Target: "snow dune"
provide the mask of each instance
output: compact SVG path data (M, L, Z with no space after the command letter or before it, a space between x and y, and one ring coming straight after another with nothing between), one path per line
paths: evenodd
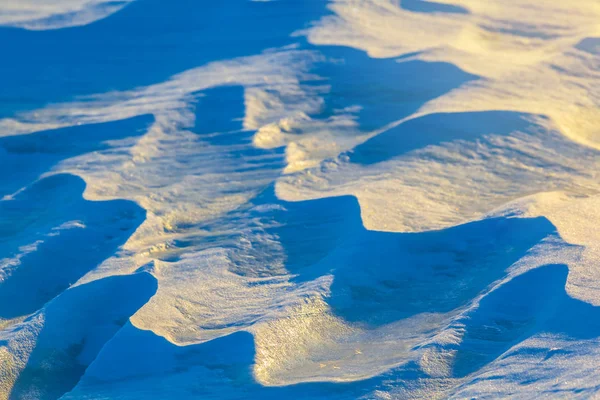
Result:
M282 398L332 399L477 398L590 398L598 395L600 261L600 99L599 4L594 0L563 4L550 0L330 0L229 1L226 5L188 0L131 2L8 0L0 3L0 41L6 44L0 69L0 337L0 399Z

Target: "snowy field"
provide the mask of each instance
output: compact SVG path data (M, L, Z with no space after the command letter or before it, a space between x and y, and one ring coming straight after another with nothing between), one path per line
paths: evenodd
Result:
M0 0L0 400L266 399L600 399L600 0L579 0Z

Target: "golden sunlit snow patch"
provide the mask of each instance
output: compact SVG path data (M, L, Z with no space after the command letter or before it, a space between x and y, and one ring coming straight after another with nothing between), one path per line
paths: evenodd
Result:
M365 50L373 57L387 57L410 56L414 59L452 63L467 72L480 76L480 80L462 87L425 105L416 115L438 112L455 112L497 110L507 110L548 116L568 138L586 145L600 149L600 71L600 56L578 48L578 44L585 39L600 35L600 3L594 0L572 2L540 1L454 0L441 2L465 8L469 13L420 13L402 9L402 1L386 0L335 0L331 6L335 15L324 18L314 27L304 32L312 43L323 45L344 45Z

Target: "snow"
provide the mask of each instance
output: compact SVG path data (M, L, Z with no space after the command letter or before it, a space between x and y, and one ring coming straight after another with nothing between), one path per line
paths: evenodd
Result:
M63 0L59 1L51 0L21 0L17 1L3 1L0 17L0 25L35 30L45 30L86 25L100 19L105 18L121 9L134 0Z
M600 10L597 1L500 0L297 0L216 2L140 0L134 2L7 0L0 2L0 41L6 44L0 66L0 306L0 399L287 398L317 399L492 398L587 398L598 396L600 257L600 55L598 48Z

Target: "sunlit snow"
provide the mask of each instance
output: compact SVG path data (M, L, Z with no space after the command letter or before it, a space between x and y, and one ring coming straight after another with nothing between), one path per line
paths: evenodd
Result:
M0 0L0 399L278 399L593 398L600 395L600 6L598 0L563 1L547 0L235 0Z

